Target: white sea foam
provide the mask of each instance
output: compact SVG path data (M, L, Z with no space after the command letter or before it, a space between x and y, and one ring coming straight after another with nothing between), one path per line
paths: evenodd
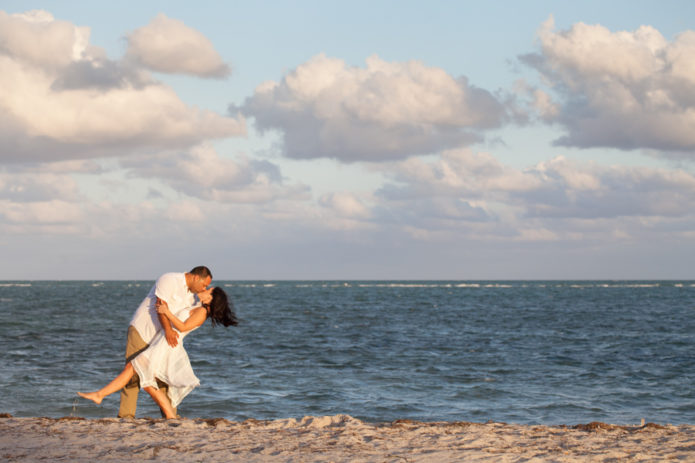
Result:
M661 283L588 283L584 284L556 284L555 287L560 288L567 287L575 289L600 288L656 288L661 286ZM545 285L541 285L538 287L545 287ZM678 286L677 284L674 286Z
M452 286L449 284L428 284L406 283L382 283L380 284L376 283L374 284L359 284L358 287L367 287L390 288L431 288L448 287Z
M659 284L649 284L643 283L645 284L604 284L598 285L598 287L609 288L651 288L658 287L661 285Z
M1 285L0 283L0 287L29 287L33 286L29 283L2 283Z

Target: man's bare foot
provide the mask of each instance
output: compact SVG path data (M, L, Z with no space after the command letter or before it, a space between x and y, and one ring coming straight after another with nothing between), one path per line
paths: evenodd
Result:
M103 398L99 396L97 392L89 392L85 393L81 392L77 392L77 395L84 398L92 401L96 403L96 404L100 404L102 402Z

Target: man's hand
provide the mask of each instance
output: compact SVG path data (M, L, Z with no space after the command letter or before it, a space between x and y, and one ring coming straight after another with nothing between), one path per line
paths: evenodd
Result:
M155 305L161 325L165 332L165 336L168 344L172 347L176 347L178 343L178 339L179 333L172 329L171 324L169 320L165 314L169 311L167 302L157 297Z
M157 313L163 315L167 313L169 309L168 310L168 306L167 302L161 299L157 298L156 304Z
M211 288L198 293L197 294L197 295L199 299L202 304L208 304L211 302L212 298L212 288Z
M167 342L171 347L175 347L178 343L178 339L179 333L172 329L169 329L165 331L165 335Z

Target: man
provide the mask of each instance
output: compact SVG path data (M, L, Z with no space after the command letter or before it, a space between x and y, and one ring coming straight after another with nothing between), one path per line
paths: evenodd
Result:
M201 303L209 303L211 299L210 290L206 290L213 279L210 270L204 266L197 266L187 273L166 273L160 277L135 312L129 326L128 331L125 357L127 363L148 347L157 333L163 330L168 344L173 347L178 344L178 332L174 330L166 317L157 313L156 306L159 301L165 301L172 312L191 306L195 303L196 296ZM135 418L139 388L139 379L136 373L128 384L121 391L121 397L118 418ZM157 379L158 386L166 395L169 386Z

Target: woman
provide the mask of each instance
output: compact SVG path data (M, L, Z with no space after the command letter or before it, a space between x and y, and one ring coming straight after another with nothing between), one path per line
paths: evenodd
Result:
M187 334L203 324L206 319L210 318L212 325L221 324L226 327L239 324L231 307L226 294L219 286L212 289L212 298L210 302L199 307L191 307L183 309L176 314L172 314L165 301L157 307L158 313L165 315L171 322L172 326L181 333L180 341L174 348L170 347L162 330L157 334L148 348L127 364L121 373L108 384L98 391L85 393L79 392L77 394L98 404L107 396L123 388L136 372L139 376L141 388L148 392L163 411L167 419L177 417L173 410L189 392L199 384L199 380L194 374L182 341ZM169 385L169 401L163 392L158 389L156 381L157 377ZM179 317L186 319L183 323Z

